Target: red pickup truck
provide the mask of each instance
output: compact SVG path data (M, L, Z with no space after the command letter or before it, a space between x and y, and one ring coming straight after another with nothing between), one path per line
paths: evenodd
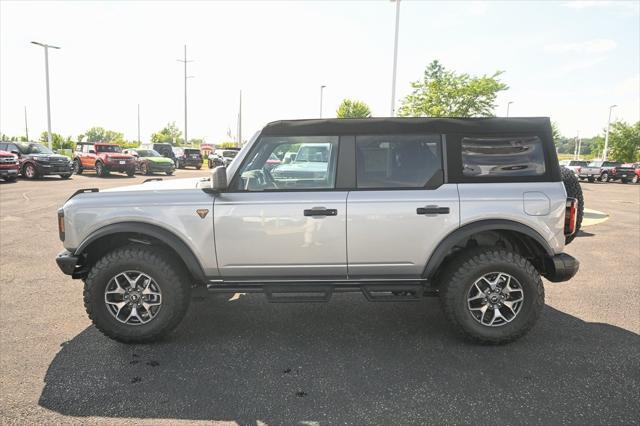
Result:
M640 180L640 163L626 163L616 168L615 177L621 180L622 183L629 183L627 182L638 183Z
M117 172L126 173L129 177L133 177L135 173L135 158L131 155L123 154L121 147L115 144L79 142L76 146L73 163L73 169L76 174L81 174L86 170L95 170L97 175L102 177L107 176L112 172Z

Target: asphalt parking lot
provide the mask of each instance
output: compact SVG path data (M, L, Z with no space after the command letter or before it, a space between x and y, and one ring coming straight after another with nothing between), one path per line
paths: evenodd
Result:
M73 191L85 187L104 188L141 182L145 178L114 175L104 180L88 173L65 182L57 178L0 185L0 417L3 423L125 423L171 424L200 421L245 424L489 424L638 424L640 415L640 185L583 183L587 207L608 214L588 213L594 220L566 250L581 261L581 271L570 283L546 284L547 304L539 323L527 337L504 347L477 346L463 341L448 327L436 298L413 303L369 303L360 295L336 295L329 304L268 304L263 296L195 298L187 317L169 339L153 345L124 345L109 340L92 327L82 305L82 284L60 273L53 258L62 248L57 234L56 210ZM179 170L174 178L207 175L207 171Z

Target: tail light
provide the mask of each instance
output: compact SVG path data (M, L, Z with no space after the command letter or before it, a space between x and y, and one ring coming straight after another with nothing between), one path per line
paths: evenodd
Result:
M578 207L578 200L575 198L567 198L566 204L565 221L565 227L564 231L565 235L571 235L575 233L576 227Z
M61 207L57 212L58 220L59 236L61 241L65 241L65 232L64 215L64 211Z

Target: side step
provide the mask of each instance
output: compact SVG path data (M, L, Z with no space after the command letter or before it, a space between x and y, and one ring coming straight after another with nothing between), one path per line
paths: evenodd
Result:
M369 302L403 302L420 301L423 297L438 295L435 291L423 283L417 282L409 283L403 282L401 283L377 283L323 284L295 283L277 284L237 283L216 284L212 283L207 286L209 292L216 293L264 293L270 303L311 303L328 302L334 293L353 292L361 292Z

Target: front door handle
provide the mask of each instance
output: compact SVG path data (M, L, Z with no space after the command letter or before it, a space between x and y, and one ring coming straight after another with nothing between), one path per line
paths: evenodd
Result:
M433 205L429 205L429 206L417 208L417 214L420 215L428 215L449 214L450 212L450 208L448 207L442 207Z
M337 214L337 209L328 209L324 207L314 207L311 209L305 209L304 212L304 216L336 216Z

